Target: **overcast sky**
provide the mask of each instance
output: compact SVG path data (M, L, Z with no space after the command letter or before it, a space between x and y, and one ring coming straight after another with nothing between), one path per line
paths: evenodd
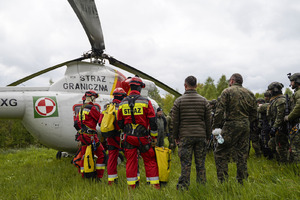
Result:
M241 73L244 78L244 86L250 89L255 93L265 91L269 83L277 80L288 87L289 83L286 74L290 72L300 72L300 0L146 0L95 0L97 5L105 41L106 53L154 77L175 89L184 92L183 81L189 75L194 75L202 84L208 76L212 77L216 83L223 73L228 78L235 72ZM79 57L85 52L89 51L91 47L85 32L67 0L11 0L0 2L0 86L4 86L16 80L45 68ZM48 86L50 77L54 82L63 76L66 67L59 69L22 84L22 86Z

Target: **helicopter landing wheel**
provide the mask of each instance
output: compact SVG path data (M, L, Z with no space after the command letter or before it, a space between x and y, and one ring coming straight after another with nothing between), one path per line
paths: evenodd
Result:
M56 159L61 159L62 155L62 151L58 151L56 155Z

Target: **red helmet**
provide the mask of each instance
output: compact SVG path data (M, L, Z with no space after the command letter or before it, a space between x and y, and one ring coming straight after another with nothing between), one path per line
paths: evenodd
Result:
M88 97L95 96L93 97L98 98L99 94L98 96L98 92L97 94L94 90L89 90L85 92L85 96Z
M113 92L113 96L126 96L127 95L124 89L120 87L116 88L115 89Z
M131 78L129 82L129 85L133 85L142 86L140 87L145 88L145 85L142 81L140 77L136 75L136 76Z

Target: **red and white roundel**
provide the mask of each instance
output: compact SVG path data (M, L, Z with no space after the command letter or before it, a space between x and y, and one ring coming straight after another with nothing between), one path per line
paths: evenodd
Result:
M49 116L53 114L55 112L56 108L56 104L52 99L45 97L41 97L43 98L39 98L35 103L35 109L38 114L42 116Z

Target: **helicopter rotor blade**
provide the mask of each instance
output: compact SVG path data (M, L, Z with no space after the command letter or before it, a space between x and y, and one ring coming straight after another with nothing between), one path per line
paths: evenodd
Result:
M182 95L177 91L165 84L151 76L139 70L124 63L112 57L108 56L105 57L109 60L109 62L110 64L115 66L119 68L129 72L133 74L135 74L141 77L142 78L144 78L154 82L157 86L172 94L176 97L178 97Z
M92 51L97 55L95 56L101 56L105 48L104 39L100 22L95 2L94 0L68 0L73 9L80 21L87 35L92 47Z
M33 78L48 72L54 70L70 63L76 61L80 61L84 59L86 59L86 57L81 57L79 58L67 61L51 67L45 69L38 72L32 74L16 81L6 86L16 86L20 84Z

